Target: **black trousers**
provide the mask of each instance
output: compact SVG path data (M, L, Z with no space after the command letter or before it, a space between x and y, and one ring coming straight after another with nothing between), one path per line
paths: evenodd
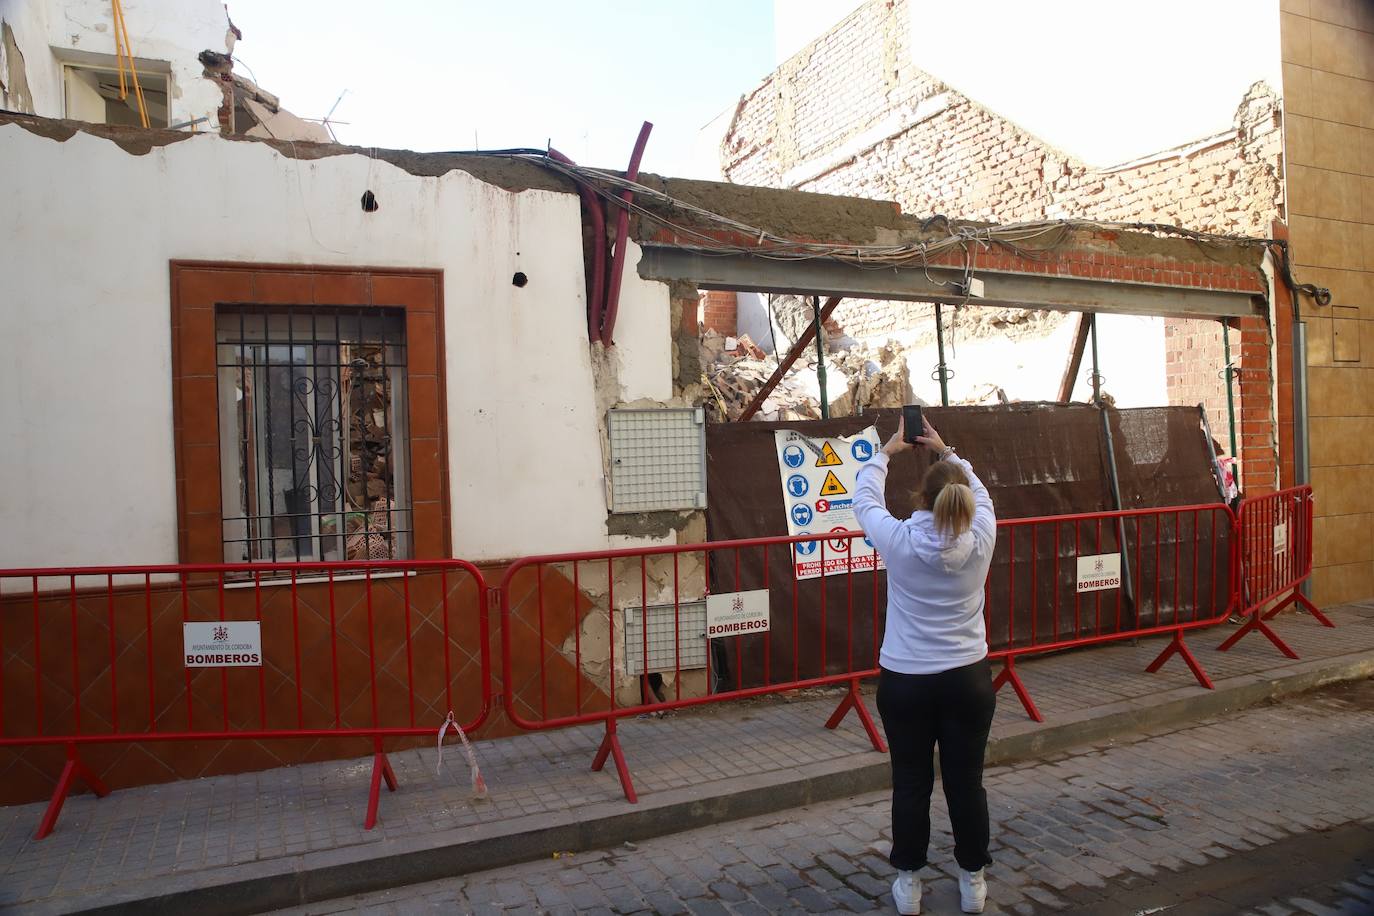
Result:
M900 870L916 870L926 865L930 834L929 810L934 780L933 752L938 744L943 788L955 838L955 859L964 870L975 871L992 862L988 850L990 834L987 798L982 785L984 758L995 706L989 661L983 661L931 675L910 675L881 670L876 701L889 744L893 787L891 865Z

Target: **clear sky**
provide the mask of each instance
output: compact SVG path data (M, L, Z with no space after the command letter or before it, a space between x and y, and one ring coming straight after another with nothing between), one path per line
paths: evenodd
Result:
M1230 129L1239 103L1252 82L1263 80L1280 89L1279 4L1274 0L1152 0L1147 4L1120 0L985 0L979 5L929 0L910 0L914 64L1055 145L1095 165L1111 165Z
M343 0L228 0L229 15L245 36L234 51L242 71L282 99L283 106L303 117L324 116L341 91L349 90L334 117L351 124L334 128L341 142L429 151L552 145L582 164L624 169L642 121L655 123L643 163L646 171L680 175L697 174L698 130L774 69L773 0L562 0L398 0L388 3Z
M623 169L642 120L655 123L643 165L648 172L716 178L714 140L740 95L755 88L777 65L857 7L862 0L492 0L228 0L229 13L245 35L234 52L241 68L301 117L321 117L348 90L335 115L340 142L427 151L553 145L582 164ZM1100 166L1124 161L1228 129L1244 90L1256 79L1279 83L1278 0L1154 0L1149 4L1085 0L981 0L977 5L946 0L908 0L913 64L1063 149ZM713 134L700 129L722 114Z

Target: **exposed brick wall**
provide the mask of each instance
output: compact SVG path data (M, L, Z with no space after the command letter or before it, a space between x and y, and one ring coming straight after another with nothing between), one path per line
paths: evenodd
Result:
M733 336L737 334L737 304L735 292L710 290L703 292L701 296L702 324L705 329L713 330L725 336Z
M1124 166L1098 170L1053 147L914 66L908 0L871 0L792 58L744 98L720 149L723 174L730 181L896 201L905 211L1003 223L1062 218L1163 222L1214 232L1266 237L1274 219L1284 217L1279 103L1268 87L1258 86L1239 105L1231 132ZM1170 404L1205 404L1215 434L1225 431L1226 397L1219 323L1177 320L1166 325L1166 373ZM1251 434L1255 455L1243 451L1249 485L1272 483L1274 442L1267 327L1232 333L1233 355L1249 384L1247 408L1253 423L1269 423L1268 448L1260 449L1263 430ZM885 334L929 312L929 307L904 303L845 302L835 316L852 335Z
M1216 400L1218 373L1224 372L1225 352L1222 328L1219 322L1192 321L1183 319L1164 319L1166 347L1166 381L1171 405L1206 404L1212 435L1229 454L1231 450L1229 439L1229 418L1223 389L1218 404ZM1241 354L1242 341L1240 333L1232 329L1230 337L1232 359L1238 361ZM1237 415L1237 433L1239 437L1239 415Z

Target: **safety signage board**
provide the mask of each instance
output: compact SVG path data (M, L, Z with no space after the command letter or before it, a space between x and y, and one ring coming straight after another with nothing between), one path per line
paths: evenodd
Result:
M1273 531L1273 549L1275 554L1281 554L1287 551L1288 545L1288 526L1286 522L1275 524Z
M712 638L767 632L770 628L769 601L769 589L707 595L707 637Z
M256 621L222 621L218 622L187 622L183 624L185 667L261 667L262 661L260 623Z
M853 509L853 497L858 469L876 454L881 445L876 429L871 426L854 436L812 439L792 429L775 432L781 485L789 536L816 534L817 540L794 543L794 572L797 580L884 568L881 559L867 539L836 538L834 533L859 528Z
M1081 593L1121 588L1120 560L1120 554L1085 555L1077 558L1077 592Z

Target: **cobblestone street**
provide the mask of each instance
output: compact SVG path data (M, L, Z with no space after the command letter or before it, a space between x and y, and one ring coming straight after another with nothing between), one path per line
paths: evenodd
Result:
M1196 725L988 771L996 864L989 870L989 912L1182 913L1374 913L1374 733L1374 681L1365 681ZM442 912L740 914L891 911L887 795L876 793L666 837L285 911L293 914ZM935 805L932 865L923 872L925 913L959 913L951 837L941 798Z

